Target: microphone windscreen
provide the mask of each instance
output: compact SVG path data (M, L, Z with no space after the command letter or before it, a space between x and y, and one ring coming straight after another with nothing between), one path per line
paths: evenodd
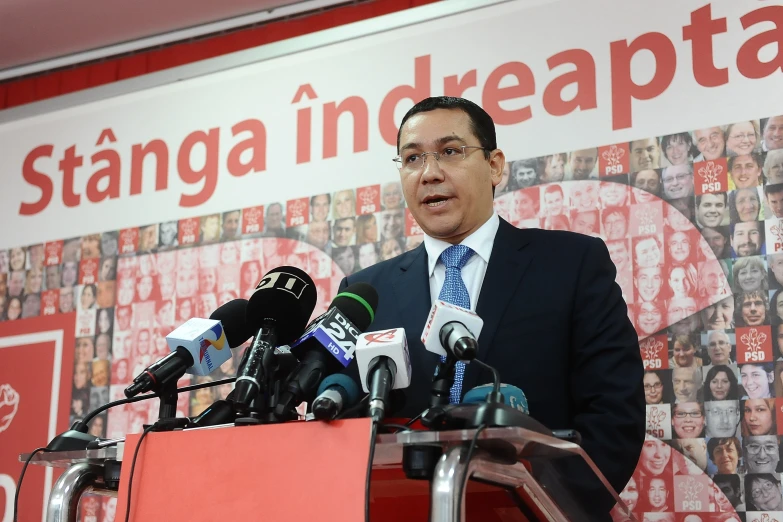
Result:
M246 310L248 302L246 299L235 299L226 303L219 307L210 315L210 319L219 320L222 324L227 341L230 347L233 348L240 346L251 337L255 333L248 326L246 320Z
M249 299L246 311L246 321L251 330L258 330L265 319L272 319L276 321L277 343L281 345L293 342L304 330L316 304L317 296L316 288L310 276L300 269L289 266L283 266L274 269L267 273L258 284L254 292Z
M505 404L510 406L526 414L529 414L528 402L524 393L520 388L512 385L500 383L500 391L503 395ZM493 384L485 384L476 387L468 391L464 396L462 402L463 404L478 403L482 403L486 402L487 396L493 389Z
M359 401L360 389L356 382L350 376L340 373L327 376L321 383L317 391L316 396L318 396L331 386L340 386L345 391L347 399L346 402L350 407Z
M374 320L374 316L378 303L378 294L375 288L370 284L363 282L358 282L350 285L337 295L332 302L331 306L335 307L361 332L365 331Z

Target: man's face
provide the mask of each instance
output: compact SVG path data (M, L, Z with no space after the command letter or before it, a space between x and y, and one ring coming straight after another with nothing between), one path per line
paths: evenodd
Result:
M704 157L705 160L714 160L722 156L725 144L723 133L719 127L713 127L699 130L694 132L694 139L697 147Z
M707 430L706 436L710 437L731 437L735 436L737 427L740 419L739 403L735 400L728 400L726 401L709 401L705 403Z
M743 299L741 313L744 322L749 326L758 326L764 324L766 317L766 309L762 298L755 295L746 295Z
M657 267L642 268L638 269L635 279L638 292L641 299L645 301L654 301L659 294L662 285L661 268L656 266Z
M96 235L92 235L83 237L82 246L82 258L94 258L100 256L99 246L100 242L100 236Z
M619 273L622 271L628 266L628 249L625 241L617 241L613 242L607 243L608 250L612 261L615 265Z
M571 153L570 164L574 180L583 180L588 178L595 166L597 155L597 149L593 148L594 149L588 149L576 151Z
M722 329L727 329L731 328L734 314L734 302L733 297L729 297L707 307L702 312L702 318L706 328L715 330Z
M699 387L698 376L695 370L688 368L674 368L672 371L672 379L674 392L677 402L696 402L697 394Z
M597 231L597 214L594 212L581 212L576 214L573 222L571 226L571 231L578 233L589 235L594 235Z
M648 169L655 169L660 168L660 155L661 153L659 145L655 138L651 138L644 140L638 140L631 143L631 155L630 162L631 171L635 172Z
M240 212L238 211L234 211L228 213L224 215L222 229L223 227L223 238L232 238L236 237L239 226Z
M268 229L282 229L282 206L276 203L269 206L267 210L266 219Z
M546 216L550 216L561 215L563 211L563 194L559 191L544 192L544 210Z
M627 220L624 214L618 211L608 211L608 215L605 214L604 221L605 235L607 240L614 241L621 240L626 237L627 229Z
M756 162L751 155L741 155L734 158L731 172L731 176L736 188L744 188L755 187L760 184L761 174L761 168Z
M717 230L710 228L702 228L702 234L707 243L717 259L720 259L724 257L724 252L727 242L727 237L725 236Z
M635 258L636 264L640 267L651 267L659 265L661 262L661 251L655 238L647 238L638 242L635 248Z
M337 254L335 258L335 262L346 275L350 275L353 271L355 263L355 257L352 248L348 247L344 251Z
M655 170L642 170L637 174L634 186L639 189L643 190L650 193L658 195L661 187L661 182Z
M767 122L764 129L764 134L763 138L768 150L774 150L783 148L783 116L772 116Z
M113 234L103 234L101 237L101 251L104 256L112 256L117 254L118 250L118 241L117 237Z
M731 348L730 340L724 332L712 332L708 337L708 352L712 365L725 365L730 363L729 359Z
M715 227L720 226L724 219L727 208L724 195L705 194L702 195L698 206L696 210L696 217L697 221L701 226L708 227Z
M682 298L677 298L670 300L667 315L669 324L673 324L691 316L697 312L697 305L694 298L687 297Z
M396 211L385 211L381 214L382 220L382 237L385 239L396 238L403 235L403 212L398 210Z
M753 222L736 223L733 235L731 239L731 245L737 255L741 256L758 255L760 251L760 246L761 240L759 226L758 222Z
M668 497L668 489L664 480L660 478L652 478L649 482L647 494L649 503L652 509L660 510L665 508Z
M308 242L313 245L324 250L328 242L329 238L329 226L327 222L319 222L311 222L308 227Z
M564 180L565 168L565 164L561 155L553 155L548 158L545 168L544 177L544 182L558 182Z
M14 296L21 296L24 287L25 281L25 272L21 271L17 271L10 274L9 291L9 295Z
M401 170L401 180L406 202L416 221L427 235L454 243L458 242L480 227L493 213L492 187L500 182L505 161L503 153L498 150L492 152L489 161L479 149L467 149L465 159L443 166L431 156L427 156L421 169L409 172ZM461 110L437 109L414 115L405 122L400 132L400 154L404 159L412 154L433 151L442 151L445 147L479 146L479 141L472 131L470 118ZM439 141L449 137L453 138L447 142Z
M334 241L337 246L348 246L355 235L355 224L353 218L347 218L335 221L334 227Z
M312 221L317 222L324 222L328 219L329 205L329 196L326 194L322 194L314 197L311 204Z
M766 195L768 205L776 218L783 218L783 190L778 192L771 192Z
M670 199L677 199L687 197L693 194L693 177L687 165L678 165L665 168L662 175L663 187L665 196Z
M73 291L72 287L65 287L60 290L59 301L60 299L60 309L61 313L67 313L72 312L74 308Z
M519 163L512 163L511 173L517 188L526 188L534 185L536 181L536 173L535 169L523 165Z
M668 241L669 251L672 259L678 263L682 263L690 256L691 248L691 242L689 237L683 232L675 232L669 237Z
M770 385L772 381L772 374L765 371L764 367L753 364L746 364L741 366L740 373L741 383L747 394L750 399L761 399L770 397ZM747 402L745 407L748 408ZM746 411L746 416L749 414Z
M777 437L773 435L763 435L747 437L745 444L745 459L749 473L775 473L776 468L780 458Z

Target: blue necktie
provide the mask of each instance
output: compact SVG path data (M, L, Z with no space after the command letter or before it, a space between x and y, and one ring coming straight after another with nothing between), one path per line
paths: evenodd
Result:
M461 275L461 270L475 252L465 245L453 245L441 253L439 260L446 266L446 274L444 284L437 299L469 310L471 306L469 293ZM455 368L455 376L454 383L450 391L450 403L455 404L460 402L465 369L465 362L458 361ZM442 356L441 360L445 361L446 357Z

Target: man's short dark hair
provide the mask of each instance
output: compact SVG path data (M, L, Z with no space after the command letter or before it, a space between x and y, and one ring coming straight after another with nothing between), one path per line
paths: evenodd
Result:
M719 192L715 193L707 193L695 196L695 205L697 209L700 204L703 197L708 195L711 196L722 196L724 201L724 205L728 205L728 192Z
M490 152L497 149L496 132L494 122L487 112L475 103L463 98L443 96L427 98L414 105L405 115L402 120L397 135L397 150L399 154L401 131L406 121L416 114L441 109L460 110L466 113L470 119L472 131L484 149L485 158L489 159Z
M756 164L759 169L762 169L764 161L760 153L754 152L750 152L752 153L746 155L751 157L752 161ZM731 171L736 160L737 156L732 156L728 158L727 164L729 171Z
M310 205L313 206L317 197L324 196L324 194L327 198L328 205L331 205L331 194L329 193L325 193L321 194L318 194L310 197Z
M770 185L768 184L764 186L764 191L765 195L775 194L783 192L783 184L774 184Z

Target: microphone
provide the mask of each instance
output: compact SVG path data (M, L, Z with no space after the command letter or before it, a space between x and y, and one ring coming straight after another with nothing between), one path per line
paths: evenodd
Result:
M321 383L317 391L317 396L312 405L312 412L315 418L319 420L333 420L343 411L356 405L359 401L360 392L359 388L353 379L345 374L338 373L326 377Z
M299 363L285 383L285 389L275 409L276 416L282 420L292 418L295 407L303 401L312 402L316 395L320 383L328 376L339 372L349 365L354 356L357 336L372 323L378 302L378 292L369 284L361 282L350 285L335 297L328 311L313 321L302 336L291 344L291 352L298 358Z
M246 324L257 325L258 329L252 344L245 352L238 371L234 399L236 408L240 411L247 412L251 404L265 386L271 387L273 383L273 374L276 369L275 347L279 344L290 344L304 329L306 324L315 307L317 296L316 288L310 276L300 269L289 266L274 268L262 278L248 302L246 310Z
M356 348L356 356L363 389L365 392L369 392L369 413L373 420L378 423L382 421L385 416L385 411L389 403L389 394L392 389L406 388L410 385L411 367L408 345L404 329L399 328L379 332L369 332L360 336Z
M483 327L483 320L475 313L467 309L442 301L435 301L430 310L421 338L426 350L442 356L453 356L459 360L472 360L476 356L478 348L477 340Z
M173 386L186 373L194 375L208 375L231 357L231 351L225 347L235 347L241 345L249 336L243 338L247 329L235 318L247 307L247 301L239 299L226 303L213 312L210 319L192 318L176 329L166 337L171 353L147 367L123 392L129 398L141 393ZM230 341L227 336L227 332L221 324L224 319L230 326Z

